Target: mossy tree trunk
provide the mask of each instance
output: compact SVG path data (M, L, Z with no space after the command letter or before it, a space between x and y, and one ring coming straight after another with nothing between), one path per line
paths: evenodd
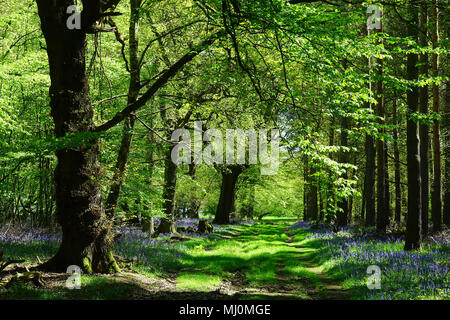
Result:
M99 147L97 140L92 137L89 142L81 146L70 147L56 151L58 163L55 172L56 221L61 225L63 233L61 245L55 256L40 267L44 269L59 272L66 272L68 265L78 265L87 272L107 273L119 270L111 251L112 242L111 225L103 210L100 184L101 168L98 161ZM51 79L50 96L51 114L54 120L56 137L62 137L74 133L90 133L94 131L93 110L90 99L88 80L85 69L86 33L82 30L69 30L66 25L68 6L73 5L73 1L63 1L37 0L42 30L46 40ZM90 3L85 7L86 13L85 21L97 20L89 16L102 13L101 7L92 8Z

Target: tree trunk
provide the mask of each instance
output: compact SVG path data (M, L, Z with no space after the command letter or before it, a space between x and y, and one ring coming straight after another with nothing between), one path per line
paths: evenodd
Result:
M135 120L133 114L125 119L123 134L111 186L106 203L106 214L110 217L114 216L116 211L121 189L123 183L133 135L132 131L134 126ZM130 79L128 97L128 105L129 105L137 101L140 89L140 77L139 54L138 55L139 45L138 31L139 25L139 9L141 0L130 0L130 14L129 39Z
M349 212L349 202L347 198L339 200L338 206L343 211L338 212L337 223L338 227L346 226L348 218ZM341 117L341 146L348 147L348 119L345 117ZM340 163L348 163L347 151L345 151L340 153L340 160L339 158ZM343 179L347 179L347 173L344 173Z
M434 169L433 171L434 175L432 189L432 210L433 232L439 232L442 228L442 201L441 178L441 153L440 124L439 120L435 119L433 129L433 161ZM433 34L433 42L435 48L439 40L438 15L438 0L434 1L435 6L432 10L434 23ZM434 82L433 87L433 113L439 114L440 110L439 93L439 88ZM436 77L439 75L439 54L433 54L433 76Z
M408 207L407 226L405 244L405 250L412 250L420 248L422 239L421 224L422 209L421 198L421 181L420 170L421 166L420 159L420 141L418 133L418 126L415 120L411 118L414 113L418 111L418 102L419 98L417 86L414 85L407 93L408 118L407 121L407 165L408 187ZM418 57L416 53L409 53L407 56L407 78L411 81L417 81L418 77L418 71L417 67ZM418 35L416 27L413 23L418 24L418 9L411 4L410 10L412 18L407 27L409 36L416 40Z
M400 223L401 219L402 202L401 193L401 184L400 161L400 156L398 142L399 137L398 136L398 131L397 127L399 123L397 116L397 100L395 97L393 104L393 109L394 127L393 133L394 143L394 158L395 164L394 162L395 172L395 221Z
M429 159L428 155L429 147L429 126L426 124L419 124L420 146L421 170L422 192L422 232L423 236L427 236L428 230L429 196ZM419 36L419 42L421 46L426 47L427 45L427 28L428 18L426 5L421 5L421 10L419 24L420 31ZM428 114L428 85L419 88L419 98L420 112L423 114ZM424 53L420 55L420 61L419 74L425 77L428 76L428 53Z
M172 161L171 156L172 149L169 145L166 152L165 167L165 180L163 192L163 208L165 216L161 221L159 226L155 234L166 233L176 233L175 216L176 187L177 179L177 165Z
M365 217L365 226L368 227L375 226L375 185L375 166L376 150L374 144L374 139L370 134L366 134L365 144L366 162L365 166L364 185L364 191ZM368 68L368 73L370 74L371 63L370 58L367 60ZM372 105L369 103L367 103L367 108L372 110ZM371 82L369 82L368 87L371 91ZM369 32L368 31L365 27L365 31Z
M443 107L442 122L444 130L444 144L443 153L445 156L445 168L443 180L444 191L443 198L443 222L450 228L450 81L446 80L443 92ZM445 55L443 61L444 66L442 70L449 70L450 66L450 59L448 55ZM444 28L447 39L450 38L450 27L445 19L443 19L444 24Z
M386 208L387 210L386 201L386 177L385 142L381 139L377 139L376 144L377 172L377 211L376 226L377 230L384 233L386 230ZM376 115L381 118L377 121L380 125L384 125L385 110L384 99L384 84L381 78L383 75L383 59L377 59L377 63L376 72L379 78L376 84L377 103L376 110ZM383 128L379 128L379 133L384 133L385 131ZM382 26L378 32L383 31Z
M313 221L317 220L318 218L318 190L317 185L312 181L314 180L313 176L316 172L316 168L311 164L310 163L309 168L308 186L307 201L307 212L308 220Z
M221 172L222 176L222 181L220 197L215 216L214 223L219 224L230 224L230 214L234 207L236 184L239 176L243 170L242 166L236 165L230 165L225 167L227 168Z
M193 196L189 205L189 207L187 211L187 216L190 218L199 218L199 212L200 206L201 204L199 199L195 198L195 196ZM196 180L196 165L195 163L191 163L190 165L189 163L189 175L192 180Z
M376 151L374 145L374 140L372 136L366 135L365 147L365 151L367 156L366 161L365 184L365 205L366 209L365 220L365 227L375 226L375 165L375 161Z
M388 155L388 147L386 143L384 148L385 152L385 204L386 208L385 217L385 225L386 227L390 225L391 218L392 214L390 203L391 199L389 181L389 176Z
M58 272L66 272L68 265L78 265L86 272L95 272L102 273L120 271L110 250L114 239L111 235L111 224L107 219L102 206L102 195L100 185L101 168L98 160L99 150L98 140L92 138L87 145L58 150L56 154L58 162L55 172L55 193L57 222L61 225L63 233L61 245L56 255L44 264L40 268ZM63 137L72 133L89 133L94 131L93 110L90 99L88 80L86 74L85 56L86 35L82 30L69 30L66 26L67 8L73 1L54 1L38 0L38 7L42 30L46 40L50 71L51 82L50 93L50 107L55 126L55 133L57 137Z
M303 176L304 180L303 187L303 218L304 222L309 220L307 207L308 209L308 200L309 180L309 161L307 156L305 154L304 159L304 165Z

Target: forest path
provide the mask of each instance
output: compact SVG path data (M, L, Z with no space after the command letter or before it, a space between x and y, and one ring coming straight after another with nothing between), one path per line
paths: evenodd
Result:
M322 267L314 261L314 249L302 246L303 237L296 238L286 223L273 223L269 222L250 225L227 232L210 243L204 248L204 252L195 252L191 255L192 260L188 265L167 276L154 281L151 290L141 296L142 299L211 299L215 300L238 299L266 299L271 300L280 299L285 300L289 299L310 300L324 299L329 300L343 300L351 298L351 293L342 287L338 281L326 275ZM186 286L184 275L205 275L200 281ZM221 275L219 283L208 286L207 282L219 274Z
M303 229L289 229L289 222L267 222L227 227L217 231L209 238L198 238L184 243L191 250L181 258L178 264L162 273L155 275L137 273L128 267L122 266L123 272L111 275L82 275L82 285L80 290L69 290L65 286L68 275L55 273L42 273L43 283L36 286L31 282L21 283L9 289L0 288L0 298L13 299L84 299L183 300L187 299L198 300L252 300L256 299L285 300L350 299L350 292L344 289L337 281L326 275L317 260L317 248L310 248L302 242L310 232Z
M289 232L289 228L284 228L285 232L290 238L286 241L287 245L295 247L297 249L298 255L297 259L306 270L316 275L319 280L317 284L316 290L313 294L315 299L334 300L347 300L351 299L351 294L350 290L346 289L336 280L330 277L325 273L323 268L313 261L312 254L314 250L310 248L306 248L295 244L295 235L293 235Z

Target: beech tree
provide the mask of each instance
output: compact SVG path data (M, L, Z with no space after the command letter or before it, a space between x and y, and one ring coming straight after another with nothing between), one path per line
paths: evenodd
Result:
M168 69L160 75L141 97L118 113L110 120L99 126L95 126L93 119L93 111L86 69L86 35L94 31L98 21L113 14L107 12L113 9L120 0L102 1L84 1L80 19L80 28L68 29L67 24L68 17L67 8L73 5L73 1L65 0L60 1L44 0L37 0L38 9L42 31L46 40L51 79L50 98L51 113L55 124L55 133L57 137L64 137L68 134L81 132L91 136L90 141L87 145L63 149L56 152L58 162L55 172L55 185L56 217L63 230L63 237L61 245L56 255L41 267L45 269L65 272L68 265L78 265L88 272L107 272L120 271L114 259L111 248L114 238L111 232L111 221L107 218L103 207L101 190L98 179L101 175L101 168L98 161L99 151L98 132L106 131L125 119L132 113L141 107L178 71L217 39L219 34L215 33L193 48Z

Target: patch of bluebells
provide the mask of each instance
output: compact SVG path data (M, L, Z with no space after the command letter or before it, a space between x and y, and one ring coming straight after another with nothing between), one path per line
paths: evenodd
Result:
M122 234L116 241L114 245L114 249L115 253L122 257L136 261L146 269L150 271L160 271L167 270L188 255L190 249L181 242L169 242L171 234L161 234L156 238L152 238L149 233L141 231L139 227L135 226L119 226L114 229ZM26 226L13 226L5 225L0 227L0 250L4 250L6 259L23 259L30 258L34 260L38 255L41 258L49 258L57 253L62 237L61 231L54 231ZM176 221L177 227L192 228L197 229L199 219L183 218ZM195 232L182 232L175 235L181 235L206 239L212 236L212 234L199 234ZM251 222L234 219L230 224L243 224ZM227 227L213 224L214 231L219 231ZM160 222L161 218L157 217L153 219L156 227Z
M346 276L346 280L351 280L362 284L362 299L400 300L436 297L440 299L449 299L450 293L450 269L449 265L450 257L448 236L435 237L432 243L425 243L422 251L403 251L404 237L388 236L382 239L377 238L373 233L356 234L351 228L345 228L336 233L326 229L311 229L313 233L306 239L316 239L324 243L334 262L333 268L337 268ZM367 288L366 283L368 277L367 268L371 265L375 265L381 268L381 289L371 290ZM305 223L305 228L310 228Z
M161 234L156 238L152 238L150 234L146 232L142 232L139 227L128 226L116 228L116 231L120 232L121 236L115 243L114 249L117 254L125 258L135 260L146 269L149 271L166 271L189 255L190 249L181 242L176 242L170 243L169 238L175 234ZM196 230L200 219L194 218L184 218L175 220L177 228L192 228ZM204 238L209 238L213 234L201 234L194 232L181 232L174 235ZM226 227L213 224L214 231L222 230ZM160 218L154 218L155 230L160 222ZM235 220L232 224L241 224L246 223L246 221ZM213 222L210 218L208 221Z
M0 227L0 250L3 250L5 255L5 259L23 259L30 258L35 259L37 256L41 258L51 257L57 252L62 236L60 232L50 232L47 230L38 228L34 228L30 226L23 226L19 227L8 225L4 225Z
M115 253L122 257L133 260L137 262L149 271L163 271L168 269L171 265L175 264L184 257L189 254L189 249L181 243L169 243L168 238L163 235L157 238L151 238L150 234L146 232L143 232L136 227L122 227L117 229L121 234L121 236L116 242L114 246Z

